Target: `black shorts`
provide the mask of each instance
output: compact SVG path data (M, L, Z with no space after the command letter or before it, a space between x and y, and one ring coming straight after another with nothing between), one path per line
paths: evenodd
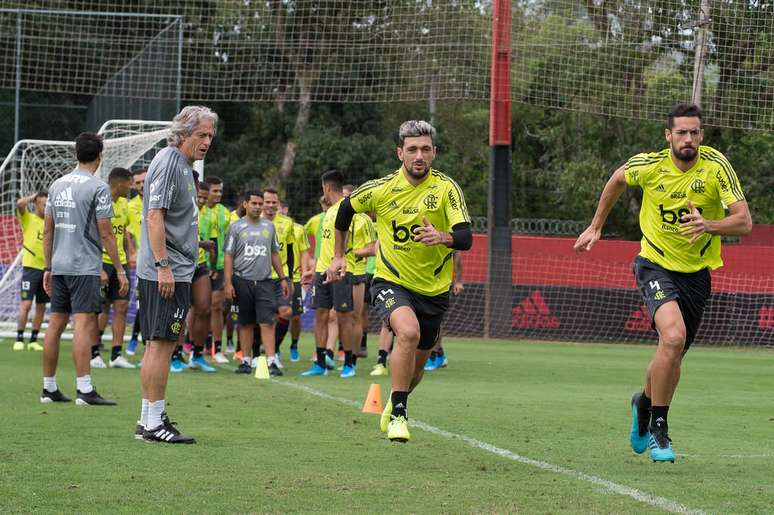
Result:
M348 272L342 280L326 284L322 284L325 278L325 273L316 272L315 277L315 281L312 290L312 306L316 309L333 309L338 312L351 312L353 308L352 274Z
M199 265L194 269L194 274L192 279L192 283L196 281L198 279L203 276L208 276L209 274L209 270L207 266L205 265Z
M693 342L699 329L706 304L711 292L711 277L708 268L694 273L683 273L670 271L641 256L636 256L633 263L633 270L637 284L652 321L658 308L665 303L676 299L682 314L686 329L686 342L684 350L688 349ZM655 330L655 322L651 325Z
M286 306L291 306L292 299L283 295L282 291L281 282L279 279L272 279L274 287L274 292L276 300L277 307Z
M295 282L292 296L292 300L291 304L292 308L292 314L295 316L304 314L303 313L302 290L302 286L300 282Z
M273 323L277 308L274 283L274 280L270 279L259 281L247 280L233 275L232 280L236 295L237 315L237 321L240 325L247 324L268 324Z
M224 290L225 285L224 280L224 274L223 270L217 270L216 278L211 279L212 292Z
M353 273L353 278L352 283L353 285L360 284L366 284L368 283L368 279L367 274L354 275Z
M367 273L366 276L366 286L364 290L364 301L365 305L372 305L372 300L370 292L373 281L373 274Z
M44 271L42 270L29 267L23 267L21 285L21 301L31 301L35 299L36 303L46 303L51 302L43 287L43 283Z
M389 326L390 315L396 309L403 306L408 306L415 312L420 328L419 349L428 350L434 347L439 337L444 315L449 306L449 293L446 292L436 296L427 296L410 290L404 287L379 278L375 278L371 287L371 295L374 306L377 310L380 318Z
M126 294L122 295L119 294L120 287L117 273L115 267L111 264L103 263L102 266L103 270L108 276L108 283L102 288L103 302L110 303L117 300L129 300L130 292L131 288L127 290ZM126 265L124 265L124 269L126 270Z
M162 299L158 289L158 282L138 278L138 285L139 295L142 300L139 311L140 323L143 339L147 341L165 340L173 342L177 341L181 333L185 331L187 313L191 305L191 284L187 282L175 282L175 288L173 297L169 299Z
M99 276L89 276L52 275L51 312L64 313L98 313L102 311L102 297Z

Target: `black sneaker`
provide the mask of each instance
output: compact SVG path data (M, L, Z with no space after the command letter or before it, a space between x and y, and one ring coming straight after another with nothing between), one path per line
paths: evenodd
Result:
M275 362L274 362L267 368L269 368L269 372L270 376L276 377L284 375Z
M166 413L162 413L162 424L155 428L150 430L144 429L142 437L146 442L154 442L174 444L195 444L195 438L184 435L175 427L175 423L170 421Z
M45 389L43 389L40 399L41 404L42 403L67 402L71 402L71 399L65 395L58 389L54 392L50 392Z
M137 440L142 440L143 438L144 428L142 424L138 421L137 425L136 426L134 434L134 438Z
M91 392L85 394L77 391L76 405L87 406L114 406L118 403L113 400L109 400L102 398L94 388L93 388Z
M240 365L233 371L237 374L251 374L252 372L251 366L249 362L244 362L244 361L240 363Z

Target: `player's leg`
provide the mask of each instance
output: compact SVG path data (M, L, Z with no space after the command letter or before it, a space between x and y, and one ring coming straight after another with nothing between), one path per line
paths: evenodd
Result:
M191 317L192 323L189 330L193 344L193 353L189 365L192 369L198 369L207 373L217 372L205 359L204 353L208 329L212 325L213 316L212 312L213 308L212 303L216 296L212 289L211 282L205 268L199 267L195 273L191 286Z
M315 281L311 289L312 299L312 305L315 309L315 325L314 329L316 354L316 360L310 369L302 373L302 376L310 376L327 375L328 368L326 364L327 352L326 344L329 338L331 308L333 307L333 301L331 291L331 284L323 284L323 275L320 273L315 273Z
M20 351L25 350L24 338L24 334L32 304L32 298L28 300L21 300L19 308L19 312L17 320L17 338L12 349L15 351ZM25 293L22 289L22 296L24 297Z
M48 328L44 337L44 346L42 358L43 378L43 391L40 399L42 403L59 402L69 402L71 399L63 394L59 389L56 380L56 373L59 355L61 336L69 321L69 306L67 312L53 311L64 308L52 302L52 312L49 319Z
M122 355L123 343L126 326L126 320L129 304L129 299L116 299L113 303L112 336L111 358L108 366L115 368L120 368L135 369L135 365L126 360Z
M362 288L362 300L360 310L361 341L358 353L358 358L368 358L367 342L369 325L369 307L371 303L370 294L370 286L373 278L371 274L366 274L366 278Z
M292 310L292 317L290 321L290 326L291 342L290 351L291 361L295 362L299 361L298 342L300 337L301 323L301 316L303 312L302 284L299 282L294 283L294 287L291 306Z
M360 319L362 308L362 293L363 283L347 285L349 277L338 283L339 289L334 284L334 291L338 293L339 299L334 292L334 302L339 320L339 329L345 352L345 360L341 375L342 378L354 377L356 373L357 356L359 351L361 338ZM352 310L347 311L345 306Z
M326 343L326 368L331 369L335 369L335 357L338 343L340 342L340 337L338 323L338 317L335 310L331 310L328 317L328 329Z
M256 323L256 288L253 281L248 281L233 275L232 283L235 291L236 298L233 302L236 307L238 338L241 356L239 366L235 369L235 373L242 374L251 374L251 364L254 352L254 335ZM256 352L255 357L259 356Z
M289 320L290 314L289 299L282 296L281 287L278 281L270 279L255 282L255 300L253 307L255 314L255 319L259 327L259 335L262 346L266 355L269 372L272 376L282 376L276 346L276 318L278 313L285 313Z
M250 374L253 348L253 343L255 324L253 323L245 323L240 321L238 326L240 349L242 357L241 356L239 367L234 371L239 374Z
M370 375L375 376L386 376L390 374L387 366L387 362L391 346L393 345L394 336L392 332L389 328L386 323L382 323L380 328L379 337L379 345L377 362L374 366Z
M227 341L225 353L234 353L235 351L233 338L234 334L235 325L234 320L233 305L231 300L226 299L226 309L224 310Z
M222 338L224 323L224 293L223 272L218 270L217 278L212 281L211 310L211 329L213 344L215 348L215 352L221 352ZM207 349L211 352L212 349Z
M427 355L417 356L417 348L420 337L420 329L419 322L412 307L404 304L392 310L389 316L389 323L396 337L396 341L391 356L391 380L392 388L389 405L389 423L386 429L390 440L401 442L406 442L410 437L407 425L407 407L408 397L415 379L415 369L422 358L426 359Z
M283 340L289 329L290 321L292 317L292 298L283 296L280 285L278 281L272 281L276 284L275 289L277 296L277 314L275 326L275 336L274 345L277 367L285 368L281 361L280 352L280 347Z
M38 335L43 323L46 310L46 306L48 302L48 297L46 296L45 301L38 297L35 304L35 312L33 318L31 333L27 349L29 350L42 351L43 347L38 344Z

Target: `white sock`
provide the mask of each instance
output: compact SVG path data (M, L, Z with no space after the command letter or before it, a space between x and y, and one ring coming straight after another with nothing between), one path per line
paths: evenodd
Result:
M274 363L275 363L275 356L272 356L267 358L267 365L269 365L269 366Z
M93 387L91 382L91 378L89 374L83 376L77 377L76 380L77 390L81 393L85 394L93 392Z
M161 417L165 410L165 400L163 399L153 402L149 401L148 406L148 414L147 423L145 428L149 430L154 429L161 425L162 423Z
M243 357L241 361L241 362L249 365L251 362L251 358L247 357Z
M50 377L43 377L43 388L47 391L52 393L58 390L58 386L56 382L56 376Z
M146 427L147 425L149 409L149 399L142 399L141 404L141 414L139 422L140 426Z

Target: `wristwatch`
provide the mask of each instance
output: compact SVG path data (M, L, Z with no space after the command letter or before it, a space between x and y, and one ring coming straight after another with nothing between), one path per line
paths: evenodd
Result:
M169 266L169 262L167 258L163 258L156 262L155 261L155 266L159 268L166 268Z

